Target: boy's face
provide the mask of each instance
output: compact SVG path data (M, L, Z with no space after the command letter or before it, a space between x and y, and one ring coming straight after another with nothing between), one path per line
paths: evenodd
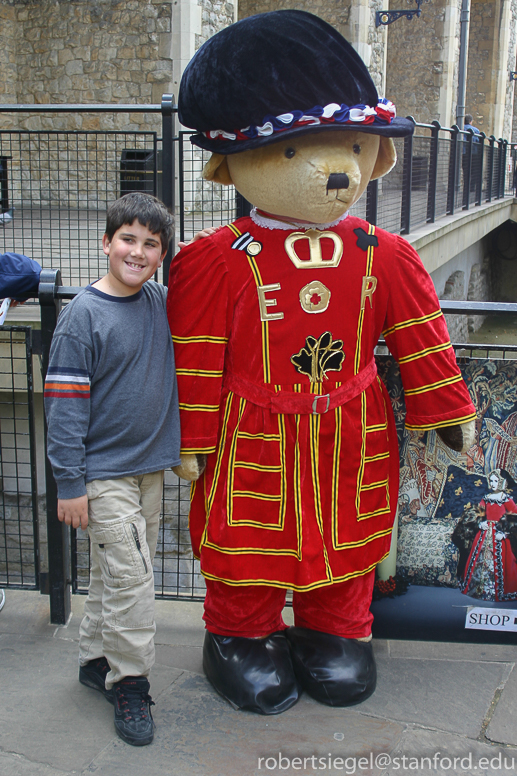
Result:
M105 233L102 241L103 251L109 258L109 270L107 280L113 295L126 296L132 295L138 292L144 283L152 277L161 265L166 252L162 247L160 235L151 233L148 228L141 225L136 218L131 225L125 224L116 231L111 241Z

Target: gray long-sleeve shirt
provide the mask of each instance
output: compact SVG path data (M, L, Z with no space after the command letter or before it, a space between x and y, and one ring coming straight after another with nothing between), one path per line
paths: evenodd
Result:
M166 313L166 288L150 280L134 295L127 297L110 296L90 286L79 293L60 315L52 343L49 368L45 384L45 405L48 427L48 453L58 488L58 496L63 499L79 497L86 493L85 483L97 479L105 480L143 474L171 467L179 463L180 435L178 402L173 349Z

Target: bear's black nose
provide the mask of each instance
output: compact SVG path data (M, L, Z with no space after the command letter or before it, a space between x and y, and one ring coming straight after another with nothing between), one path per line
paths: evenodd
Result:
M327 191L331 189L347 189L349 186L349 179L347 173L332 173L329 177L327 185Z

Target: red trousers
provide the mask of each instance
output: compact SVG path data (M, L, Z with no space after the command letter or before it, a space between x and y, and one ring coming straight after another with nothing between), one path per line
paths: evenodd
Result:
M222 636L240 636L250 638L263 637L288 627L282 617L282 610L285 604L286 591L281 588L266 586L232 586L218 581L206 580L207 591L203 617L208 631ZM359 638L370 636L373 616L370 612L375 570L365 575L356 577L348 581L319 588L310 591L293 593L294 622L297 627L306 628L347 638Z

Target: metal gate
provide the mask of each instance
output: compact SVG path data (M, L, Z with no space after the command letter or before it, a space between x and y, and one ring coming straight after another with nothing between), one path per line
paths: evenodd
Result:
M30 327L7 326L0 328L0 587L31 589L40 589L40 547L36 461L32 359L32 333Z

